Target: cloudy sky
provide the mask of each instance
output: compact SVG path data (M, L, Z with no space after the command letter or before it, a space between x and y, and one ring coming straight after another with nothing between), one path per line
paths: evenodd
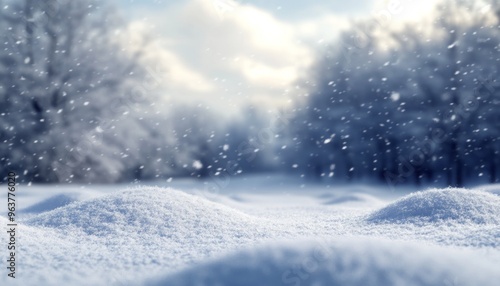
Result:
M410 11L413 16L418 10L414 7L408 8L408 3L415 2L410 0L393 1L355 0L351 1L329 0L318 0L313 2L293 0L254 0L244 1L222 0L131 0L118 2L129 22L129 37L140 37L148 34L151 39L148 49L148 63L150 70L155 71L160 75L163 93L162 97L169 101L181 101L191 103L201 103L230 113L239 111L239 107L248 104L273 107L285 106L304 92L297 84L298 80L306 77L308 70L319 50L334 42L339 31L346 28L351 20L376 15L394 18L407 18ZM418 2L418 7L425 7L427 0Z

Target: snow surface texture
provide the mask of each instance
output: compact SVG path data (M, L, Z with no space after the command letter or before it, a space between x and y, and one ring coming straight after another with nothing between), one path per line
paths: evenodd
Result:
M480 257L469 251L454 251L428 246L419 246L415 244L375 240L357 239L342 239L335 242L317 241L299 242L268 246L254 251L246 251L181 272L177 274L148 281L147 285L170 286L215 285L223 286L286 285L321 285L330 286L343 285L358 286L398 285L405 286L442 285L447 286L470 285L497 286L500 279L500 273L494 264L482 261ZM469 264L469 260L479 261L472 270Z
M402 223L415 222L419 223L424 222L433 222L450 221L462 223L500 224L500 197L494 195L483 191L474 191L463 189L454 189L450 188L445 190L435 189L423 192L418 192L403 198L376 212L369 216L368 221L375 222L397 222Z
M104 194L61 206L49 211L38 208L39 214L29 215L19 221L18 233L19 277L14 281L8 279L5 273L0 277L0 285L146 285L171 279L180 283L200 282L200 285L218 285L204 283L215 279L223 285L244 285L252 276L259 280L255 285L287 285L283 280L283 269L288 269L311 255L317 242L286 243L283 247L285 241L307 241L324 237L325 244L333 249L333 255L306 279L301 279L301 285L312 285L311 281L322 282L316 285L343 285L465 285L493 285L488 281L499 281L487 265L500 266L500 224L498 220L499 201L497 196L485 192L448 189L411 194L391 203L374 194L353 192L347 187L334 189L330 193L300 190L285 195L270 187L266 190L261 186L261 193L243 192L213 195L213 201L177 190L152 187L143 187ZM54 201L54 192L45 198L38 197L41 204ZM82 199L84 192L76 197L66 192L67 197ZM6 236L0 236L0 244L6 245ZM0 216L0 223L6 225L7 220ZM24 189L24 194L28 200L29 191ZM456 277L460 283L450 282ZM51 209L59 204L49 204ZM245 248L243 253L235 254Z
M161 238L167 238L180 243L195 238L216 240L223 239L227 236L236 237L264 236L265 232L261 231L258 222L251 217L243 213L198 197L170 189L148 188L129 190L104 197L82 202L75 203L38 216L25 221L28 225L49 227L60 230L64 229L79 230L86 234L100 237L107 236L154 235ZM138 228L141 232L137 233Z
M115 284L122 281L130 282L137 279L137 273L152 273L172 270L236 248L241 244L250 245L264 240L272 234L272 223L266 223L241 212L196 196L169 189L145 187L118 192L97 198L71 204L28 218L20 228L20 243L27 252L29 248L29 258L22 259L20 267L24 276L32 279L19 285L55 285L61 281L73 285L87 285L89 275L98 280L95 269L107 270L99 275L101 281L94 281L93 285ZM47 265L52 271L41 271L41 265ZM36 261L43 256L45 261Z

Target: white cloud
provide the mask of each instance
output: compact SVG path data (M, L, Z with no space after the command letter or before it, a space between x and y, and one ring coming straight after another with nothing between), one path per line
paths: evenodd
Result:
M298 79L298 74L297 67L290 65L271 65L265 62L246 57L242 57L234 61L233 69L237 72L241 73L249 83L261 86L262 87L286 86L291 84Z
M339 31L346 29L349 25L349 21L347 17L343 16L339 16L332 14L326 13L318 16L313 19L303 20L298 22L294 25L297 32L303 40L308 42L311 44L316 43L316 44L328 42L333 40Z
M188 66L183 62L181 57L179 57L171 51L165 48L165 39L159 38L151 38L151 26L144 21L136 21L130 23L126 32L126 36L128 40L126 44L130 50L134 50L141 47L145 49L145 53L142 58L144 61L147 69L154 72L157 79L164 88L171 90L183 90L187 92L210 92L214 90L214 86L205 76L194 69Z

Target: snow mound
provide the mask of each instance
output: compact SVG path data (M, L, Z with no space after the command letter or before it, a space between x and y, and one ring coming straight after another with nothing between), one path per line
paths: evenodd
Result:
M59 194L46 199L40 202L30 206L22 210L22 212L27 213L40 213L56 209L70 204L70 203L78 201L77 194Z
M102 236L115 235L123 237L142 236L169 238L181 242L188 238L203 236L213 239L222 239L226 236L237 237L260 232L259 223L256 219L243 213L193 195L171 189L165 189L153 187L143 187L114 193L93 199L74 203L33 217L25 221L28 225L62 229L82 231L88 235Z
M446 189L433 189L408 195L381 209L372 213L367 220L370 222L398 222L403 223L408 222L412 223L427 222L452 221L462 223L493 224L500 224L500 197L487 192L453 188Z
M251 251L245 251L180 272L173 275L165 276L148 281L145 285L179 286L190 285L246 286L263 285L348 285L352 286L381 285L403 285L408 286L441 285L497 285L500 275L493 263L485 261L483 257L477 256L470 252L447 249L430 246L425 247L394 241L352 239L333 242L313 242L274 245Z

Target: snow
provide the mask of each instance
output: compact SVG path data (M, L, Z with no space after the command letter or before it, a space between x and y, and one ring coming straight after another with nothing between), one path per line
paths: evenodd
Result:
M498 196L500 196L500 184L489 184L491 185L480 186L476 188L475 189L488 192L494 194Z
M24 209L23 212L28 213L39 213L52 210L69 204L78 200L77 196L73 194L60 194L52 196L51 197Z
M144 187L129 190L82 202L74 203L27 220L26 224L32 226L39 226L62 230L80 231L86 234L100 237L128 235L129 237L135 235L167 238L178 243L185 243L190 240L205 239L213 240L222 239L228 241L230 236L251 237L261 232L258 222L250 216L222 205L211 202L195 196L171 189L165 189L150 187Z
M156 182L160 186L94 185L90 188L70 185L19 187L18 238L19 272L15 282L0 275L0 285L134 285L250 285L493 285L499 278L496 269L500 260L499 197L485 191L454 189L432 190L415 193L399 187L398 192L389 192L383 188L367 185L326 186L299 184L295 178L234 178L215 193L207 193L204 188L208 182L177 179L170 182ZM302 279L294 270L297 266L308 270ZM1 235L0 244L5 245L6 236ZM3 213L0 223L6 225L7 221ZM318 247L325 252L318 256Z
M456 222L465 223L470 222L477 223L500 224L500 197L494 195L487 192L448 188L449 189L435 189L422 192L418 192L407 196L370 215L368 220L372 222L384 222L388 221L404 223L413 222L439 222L449 220Z
M325 204L329 204L334 205L338 204L359 203L366 203L372 205L381 203L380 202L380 200L379 200L375 197L371 195L365 194L356 193L352 194L341 194L343 195L327 194L321 196L327 200L323 203Z
M175 275L149 280L148 285L263 285L350 285L354 286L379 285L402 285L406 286L419 285L497 285L500 274L495 266L468 251L451 251L429 246L420 246L415 244L367 239L342 239L334 242L314 241L299 242L268 246L257 250L243 252L198 266ZM469 260L477 261L476 268L470 269Z

